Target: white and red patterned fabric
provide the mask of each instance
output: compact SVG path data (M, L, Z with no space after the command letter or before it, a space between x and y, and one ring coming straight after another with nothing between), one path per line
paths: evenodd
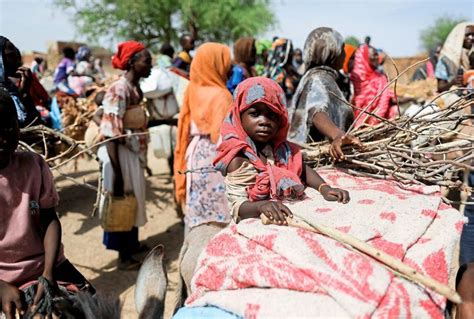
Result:
M325 236L297 228L278 226L264 226L258 219L250 219L228 227L214 237L201 255L192 282L192 294L186 302L187 306L213 305L246 318L266 318L270 317L289 318L295 317L338 316L354 318L443 318L446 302L445 298L405 279L395 276L378 262ZM320 170L322 177L333 186L348 189L352 201L346 205L325 201L317 191L310 189L305 190L308 198L300 202L286 203L295 215L309 221L336 228L370 244L401 260L426 275L447 284L452 257L465 220L460 212L442 203L438 187L417 185L405 186L395 182L356 177L334 170Z

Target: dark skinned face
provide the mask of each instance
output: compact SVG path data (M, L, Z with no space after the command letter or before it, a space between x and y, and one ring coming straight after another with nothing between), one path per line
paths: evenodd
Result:
M442 46L438 45L435 50L434 57L436 61L438 60L440 53L442 49Z
M346 56L344 48L344 44L341 51L341 53L336 59L333 64L332 68L336 70L338 70L342 69L343 65L344 65L344 61Z
M17 69L22 66L22 60L21 55L19 51L10 41L6 41L4 48L3 55L4 64L5 68L5 72L6 76L11 77L15 77Z
M258 145L262 146L266 144L272 140L277 135L280 124L280 120L277 114L272 111L263 103L257 103L242 113L241 114L241 122L243 127L245 131L252 140Z
M149 76L151 72L152 66L152 59L151 55L149 51L145 49L139 53L139 55L138 59L134 62L132 66L133 70L137 76L141 78L145 78Z
M470 50L473 44L474 40L474 26L468 26L467 28L466 26L465 36L463 44L463 48Z
M294 53L293 58L295 62L299 63L303 63L302 52L300 49L298 49L294 51Z
M19 137L19 128L17 119L16 114L13 110L14 110L14 106L0 105L0 169L5 168L9 163L11 156L15 151L18 145Z
M376 49L372 47L370 47L369 50L369 55L368 53L369 59L369 63L372 68L375 69L379 66L379 57L378 53Z
M188 52L193 50L195 47L195 42L193 38L189 36L185 37L185 38L183 42L183 50L188 51Z
M252 48L251 54L252 58L250 62L249 60L249 66L251 66L255 65L257 57L257 53L255 43Z

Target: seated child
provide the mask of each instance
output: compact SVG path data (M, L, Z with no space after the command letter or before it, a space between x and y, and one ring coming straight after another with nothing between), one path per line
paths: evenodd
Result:
M86 290L94 294L94 289L64 256L61 241L61 226L55 210L59 198L54 186L53 177L48 166L41 156L31 152L17 152L20 131L15 106L7 91L0 89L0 246L0 312L4 312L7 318L15 318L16 309L23 310L28 306L21 303L21 289L42 277L54 285L56 281L74 285L78 290ZM42 302L45 290L41 280L37 287L33 303L37 305Z
M232 216L236 222L248 218L258 218L262 213L276 224L287 225L286 219L293 216L291 210L280 201L303 199L305 186L317 189L326 200L348 203L350 199L347 191L331 187L311 168L303 164L301 152L297 146L287 141L288 125L288 117L285 105L285 96L281 88L269 78L255 77L244 81L236 88L232 108L221 129L222 144L218 147L218 154L214 162L215 167L225 175L226 191ZM458 276L458 290L464 302L458 309L458 313L470 318L474 312L474 294L472 289L474 280L474 262L463 267Z
M287 141L287 135L289 126L285 94L277 83L267 78L261 77L255 77L246 80L237 87L231 111L224 122L221 130L222 142L218 149L218 155L214 163L216 168L225 176L227 194L232 215L237 223L241 219L259 217L262 213L275 223L283 225L287 224L286 217L292 217L292 213L280 200L295 200L304 198L304 186L311 187L319 191L326 200L348 203L350 199L347 191L331 187L311 168L303 163L301 151L295 144Z

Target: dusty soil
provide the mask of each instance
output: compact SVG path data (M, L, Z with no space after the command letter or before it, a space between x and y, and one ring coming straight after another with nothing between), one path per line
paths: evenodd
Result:
M117 252L106 250L102 243L102 237L103 233L97 217L91 217L92 208L96 198L96 193L92 190L76 183L56 173L56 184L61 200L58 208L63 232L63 242L66 256L95 287L99 293L112 296L120 296L123 305L122 310L122 318L137 318L134 301L134 289L138 271L121 271L116 268ZM147 208L148 222L144 227L140 228L139 235L140 240L151 247L162 243L165 247L166 261L169 283L165 309L165 318L170 318L172 313L177 283L177 261L183 237L183 227L180 220L176 214L168 165L165 160L158 160L150 157L149 165L153 172L153 176L147 178ZM75 171L73 163L61 169L61 173L66 174L81 183L85 182L97 186L98 164L93 160L80 159L78 163L78 170ZM137 256L138 259L145 259L146 253Z

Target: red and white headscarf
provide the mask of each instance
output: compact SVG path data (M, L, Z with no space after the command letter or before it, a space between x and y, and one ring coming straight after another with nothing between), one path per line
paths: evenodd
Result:
M287 141L287 136L289 125L285 94L279 85L272 80L264 77L254 77L241 82L234 93L234 98L231 109L222 126L221 131L222 142L218 148L218 154L214 162L215 167L225 175L229 164L236 156L240 154L246 157L258 172L255 184L247 189L249 199L253 201L269 199L298 199L304 195L304 186L300 178L303 167L302 155L298 146ZM264 104L280 117L280 126L277 134L271 142L275 161L274 165L269 163L265 164L258 156L256 147L242 126L241 115L247 109L259 102Z

